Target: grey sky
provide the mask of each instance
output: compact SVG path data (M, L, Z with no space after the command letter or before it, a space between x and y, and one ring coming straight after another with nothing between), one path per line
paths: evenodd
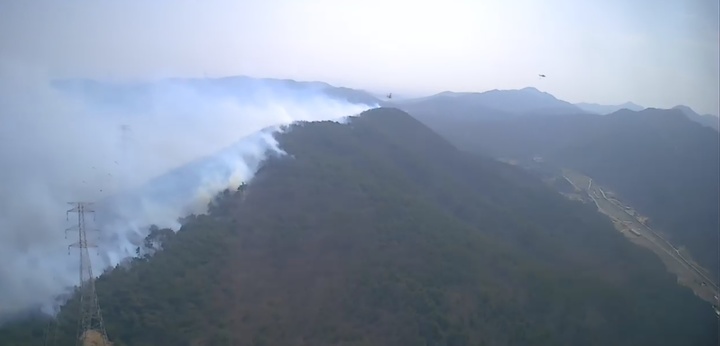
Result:
M719 100L718 2L714 0L481 0L406 1L378 0L348 1L326 0L205 1L93 1L7 0L0 3L0 59L20 61L44 68L51 76L80 76L118 79L175 76L220 76L237 74L325 81L333 84L399 94L427 94L445 90L478 91L534 86L565 100L616 104L631 101L647 106L664 107L685 104L702 113L718 114ZM538 79L539 72L547 75L546 79Z

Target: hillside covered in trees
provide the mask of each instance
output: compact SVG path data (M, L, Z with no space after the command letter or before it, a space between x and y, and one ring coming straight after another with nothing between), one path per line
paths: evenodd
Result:
M638 112L623 110L605 116L584 114L556 115L538 114L519 117L488 117L482 109L469 109L459 113L453 108L446 107L432 112L410 112L417 118L464 150L495 157L527 160L541 156L548 164L577 170L591 177L600 184L614 191L625 202L649 218L653 228L663 233L678 247L682 246L689 250L693 258L717 277L720 260L718 245L720 238L720 133L688 119L681 110L646 109Z
M178 232L155 229L150 237L161 240L164 248L151 257L136 259L103 274L96 284L107 330L115 345L663 345L717 345L717 319L709 306L678 285L653 254L624 240L607 219L588 206L569 201L518 168L462 152L401 110L383 108L371 110L345 124L326 122L297 124L277 138L288 155L269 158L248 186L221 194L210 206L208 214L188 217ZM3 345L42 345L48 320L27 320L4 325L0 332ZM77 302L72 300L60 311L58 327L49 335L61 344L71 344L76 331Z

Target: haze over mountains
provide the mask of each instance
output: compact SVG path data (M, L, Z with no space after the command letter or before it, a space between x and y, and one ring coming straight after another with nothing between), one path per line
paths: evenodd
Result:
M229 98L243 102L253 102L275 96L280 93L290 94L294 97L299 98L323 94L331 98L357 104L375 105L381 100L364 91L341 87L336 87L324 82L305 82L286 79L260 78L254 78L243 76L232 76L220 78L182 78L164 79L152 82L133 82L123 83L101 82L89 79L72 79L56 80L51 84L58 89L104 106L139 107L150 107L157 97L156 92L173 87L177 88L181 87L189 89L201 95L220 99Z
M179 227L178 218L194 211L201 211L218 191L249 178L267 152L276 150L274 139L257 132L300 120L320 120L337 119L364 111L372 106L329 97L319 89L326 88L324 84L232 78L217 81L197 80L166 80L148 83L104 83L85 80L54 83L3 67L0 71L0 112L3 116L0 138L4 141L0 156L5 165L0 189L3 208L0 213L0 253L0 259L8 265L0 266L0 317L41 305L52 311L55 296L77 282L77 258L68 256L64 230L69 226L63 216L69 201L88 200L113 206L112 210L98 209L98 221L104 232L97 235L102 248L95 259L97 272L135 254L135 247L147 234L147 225L156 224L162 227ZM182 179L155 180L160 186L147 187L148 181L209 155L215 157L212 164L197 165L191 174L184 174ZM133 197L109 199L116 195Z
M569 113L590 113L604 115L623 109L638 111L647 108L630 102L618 105L603 105L595 103L580 103L574 104L559 99L550 94L531 87L515 90L493 90L482 92L459 92L447 91L428 96L418 97L405 97L400 100L387 99L384 94L332 85L328 83L317 81L298 81L289 79L255 78L244 76L232 76L219 78L177 78L160 80L155 82L116 83L85 79L67 79L53 81L54 86L66 91L84 95L104 104L113 104L113 102L138 102L150 100L147 92L156 87L173 83L185 85L216 94L231 95L235 98L242 97L250 99L260 95L261 90L278 89L292 90L299 92L309 92L320 91L332 97L347 100L353 103L361 103L370 105L383 104L415 104L432 100L439 102L452 99L481 107L491 108L499 111L515 113L535 113L552 110ZM679 105L673 108L681 109L692 119L698 114L687 106ZM701 116L714 116L708 113Z
M67 80L54 83L55 91L112 122L91 124L96 139L118 131L119 125L132 124L134 143L121 161L109 156L96 167L133 182L112 189L97 179L92 187L113 191L89 196L101 198L105 251L95 262L110 269L97 282L108 331L118 346L186 343L395 345L400 344L594 344L716 345L717 321L710 306L676 283L657 257L625 240L593 206L566 200L529 173L494 159L530 160L540 157L556 167L575 168L611 188L708 269L717 272L718 188L718 132L691 120L684 109L621 110L601 116L533 88L472 93L445 92L427 97L400 101L378 98L367 92L316 82L233 77L217 79L177 79L148 83L116 84L85 80ZM20 320L0 330L0 339L17 346L41 340L45 321ZM71 342L76 328L76 300L71 299L59 314L59 339ZM15 303L11 312L25 311L45 302L25 299L23 285L3 288L6 301ZM41 248L66 250L61 236L50 238ZM45 298L65 291L63 284L43 285ZM43 218L62 217L63 210L49 203ZM175 139L166 144L151 141L153 130ZM342 118L378 106L393 106L403 110L379 108L349 120ZM160 165L152 161L172 156L168 148L185 153ZM30 274L23 279L28 288L41 281ZM10 278L22 269L22 263L2 273ZM51 170L47 179L71 180ZM59 271L71 283L71 268ZM135 165L124 166L130 152ZM128 261L135 254L156 254ZM47 149L57 143L45 138ZM60 192L81 194L69 188Z
M687 107L678 107L668 110L647 108L638 112L624 109L605 115L590 114L585 112L548 114L543 111L555 104L562 107L567 104L550 98L535 112L520 113L486 106L479 96L472 99L458 98L455 103L442 99L425 98L421 103L406 102L398 105L432 128L462 149L498 158L528 160L539 156L560 167L575 168L605 184L642 213L648 215L664 233L681 245L690 249L694 257L708 269L717 281L718 264L719 196L720 156L717 129ZM530 88L519 91L505 91L519 95L529 92L538 93Z
M666 1L469 0L315 1L68 1L0 1L0 281L0 346L271 346L391 346L720 345L720 96L719 1ZM93 215L67 213L89 201Z
M519 90L493 90L480 93L466 93L444 92L431 96L418 99L404 100L401 104L411 106L418 109L427 109L430 103L436 104L452 104L456 106L476 107L480 107L506 113L514 113L521 114L530 112L543 113L558 113L562 114L573 113L580 113L583 111L576 106L564 101L560 100L549 94L540 91L535 88L530 87Z
M644 109L645 107L636 104L632 102L627 102L620 105L604 105L593 103L577 103L576 105L587 112L604 115L608 114L613 113L622 109L627 109L635 111L639 111Z
M190 216L177 233L155 228L147 244L160 240L164 250L107 273L96 282L108 332L117 345L185 344L316 345L384 345L427 344L450 345L543 345L574 344L591 345L684 344L711 345L717 342L716 319L709 306L678 285L654 256L628 242L592 207L569 201L521 169L462 151L401 110L384 108L367 111L343 124L332 122L298 123L276 138L285 155L268 158L248 186L223 192L210 205L208 215ZM27 340L41 340L45 321L13 323L0 332L9 345L28 345ZM77 303L72 299L59 315L57 341L73 342Z
M603 115L611 114L624 109L635 111L640 111L646 108L631 102L628 102L621 105L604 105L589 103L579 103L575 105L588 112ZM720 130L719 119L717 115L706 114L700 115L691 108L683 105L679 105L672 108L680 110L686 116L691 120L701 124L712 128L716 130Z
M412 99L407 99L396 102L401 108L418 113L430 113L442 111L444 116L452 117L464 112L473 112L476 118L506 118L519 115L534 115L589 114L607 115L625 109L636 111L640 111L646 108L630 102L620 105L604 105L588 103L573 104L556 98L549 94L532 87L528 87L517 90L494 90L478 93L456 93L447 91L430 96ZM689 107L680 105L673 108L682 111L688 118L705 126L711 127L717 130L718 117L709 114L699 115Z
M480 110L498 116L508 116L526 114L574 114L587 113L605 115L624 109L639 111L647 108L630 102L619 105L604 105L593 103L581 103L573 104L559 99L550 94L531 87L515 90L493 90L482 92L457 92L447 91L425 97L405 98L400 100L390 99L362 90L336 86L316 81L309 82L286 79L262 78L253 78L245 76L234 76L219 78L178 78L149 82L127 83L104 83L87 79L72 79L55 81L53 85L65 91L84 96L105 105L123 104L124 107L137 106L143 102L150 102L153 88L171 84L181 84L217 96L228 96L250 99L260 97L270 89L309 93L320 92L332 98L347 101L355 104L378 105L399 105L405 108L415 108L419 111L428 111L428 107L449 107L452 114L456 107ZM679 109L690 119L704 125L718 129L717 123L718 117L710 114L700 115L687 106L679 105L673 109ZM490 115L476 112L485 116Z

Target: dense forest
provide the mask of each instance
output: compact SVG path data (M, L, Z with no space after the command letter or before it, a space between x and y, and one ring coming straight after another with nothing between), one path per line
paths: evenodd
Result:
M605 116L582 114L560 115L541 115L499 118L471 112L459 112L448 107L447 112L414 112L413 115L464 150L501 158L528 159L538 156L559 167L571 168L582 172L613 191L628 204L650 218L653 228L666 234L675 245L686 247L697 261L717 277L720 260L718 250L720 223L720 135L717 131L689 120L680 110L647 109L639 112L624 110Z
M636 113L628 111L620 112L608 116L606 128L591 139L577 145L565 148L551 155L551 159L581 171L590 173L599 182L615 191L629 204L650 217L650 222L653 227L664 232L676 243L688 248L695 259L713 273L716 280L720 265L718 246L720 239L720 136L717 131L692 122L673 111L662 111L657 110Z
M208 214L186 217L179 232L154 228L146 246L161 242L163 249L103 273L96 284L108 334L116 346L173 345L717 345L717 320L711 308L679 285L653 254L626 241L613 227L609 220L587 205L569 201L521 169L461 151L404 112L383 108L371 110L345 124L330 122L300 123L277 137L287 155L270 157L249 184L235 191L226 190L210 204ZM60 345L71 344L77 328L77 300L68 301L54 326L46 320L19 321L1 327L0 337L4 345L42 345L46 336Z

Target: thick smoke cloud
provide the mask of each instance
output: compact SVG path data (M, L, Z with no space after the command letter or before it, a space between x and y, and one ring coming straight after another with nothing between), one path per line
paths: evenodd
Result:
M330 120L360 113L371 106L331 99L321 92L323 85L292 86L255 80L238 80L235 84L210 80L193 81L173 80L120 86L84 81L53 83L41 73L0 63L0 259L0 320L31 308L48 307L55 297L78 283L77 251L67 252L73 233L66 240L64 230L73 224L65 219L69 201L96 201L99 251L93 262L95 274L133 254L138 241L144 237L149 224L178 229L178 218L192 212L202 212L210 199L217 192L249 180L268 151L280 152L272 135L281 125L300 120Z

